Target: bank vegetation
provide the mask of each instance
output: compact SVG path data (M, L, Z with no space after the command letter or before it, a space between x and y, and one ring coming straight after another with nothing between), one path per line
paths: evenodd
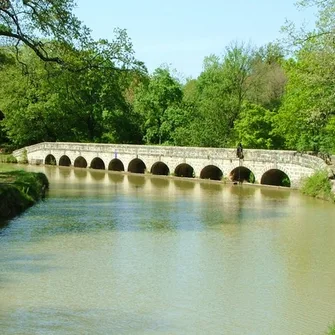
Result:
M42 173L37 173L21 171L11 171L7 172L0 172L0 220L4 220L12 218L31 206L44 197L45 193L48 188L49 184L47 177Z

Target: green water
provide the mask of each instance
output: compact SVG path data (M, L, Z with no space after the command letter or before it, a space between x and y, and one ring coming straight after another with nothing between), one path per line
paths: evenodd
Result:
M294 191L200 182L54 167L25 167L31 170L45 172L50 180L50 190L46 199L0 229L0 331L2 335L16 334L210 334L323 334L335 319L335 209L332 204L302 196Z

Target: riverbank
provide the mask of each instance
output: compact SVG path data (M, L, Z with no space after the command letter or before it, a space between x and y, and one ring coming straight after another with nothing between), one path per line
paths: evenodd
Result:
M4 220L12 218L19 214L42 198L45 194L45 192L49 185L47 177L42 173L35 173L19 170L17 171L0 172L0 220Z

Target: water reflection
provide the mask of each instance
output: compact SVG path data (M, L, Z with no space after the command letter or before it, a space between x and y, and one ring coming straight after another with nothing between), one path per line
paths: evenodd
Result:
M146 177L142 175L132 175L128 174L127 177L129 184L130 184L136 187L143 187L146 183Z
M104 180L106 176L106 172L103 170L89 170L89 173L92 179L92 180L96 181L100 181Z
M125 178L123 174L119 173L117 173L109 172L108 174L108 178L110 182L115 183L123 183L124 179Z
M172 179L172 181L177 188L184 190L189 189L187 190L194 189L196 182L191 180L190 181L188 180L176 179Z
M153 186L157 188L166 188L168 187L170 183L169 179L168 179L164 177L156 177L154 176L150 178L150 181Z
M73 170L74 172L75 177L79 179L85 179L87 177L88 171L87 169L74 168Z
M70 176L73 172L72 173L73 169L64 167L62 168L60 168L59 171L60 175L65 178Z
M333 320L335 313L335 259L332 252L335 238L335 226L331 219L334 214L334 205L301 196L290 189L283 192L263 188L179 179L75 169L70 168L65 171L54 167L39 167L49 176L51 188L46 200L37 204L0 231L0 250L1 330L3 334L39 333L76 334L186 334L209 333L277 335L288 334L322 334Z
M261 187L260 191L262 195L262 196L275 200L282 199L286 199L290 197L291 192L285 189L281 189L265 188ZM293 190L292 192L294 192Z
M238 185L231 185L227 186L229 187L230 194L240 197L253 197L258 189L257 188L253 186L244 185L240 185L236 184Z

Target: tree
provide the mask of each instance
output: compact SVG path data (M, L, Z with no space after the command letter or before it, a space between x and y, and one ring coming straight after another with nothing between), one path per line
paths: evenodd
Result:
M144 135L144 139L146 143L156 144L169 143L171 132L173 128L171 121L171 116L178 112L177 111L182 101L182 91L180 83L170 75L169 69L157 68L149 80L148 84L142 84L135 94L134 108L137 113L142 116L143 123L142 127Z
M76 44L84 42L89 35L88 29L76 18L72 12L75 6L74 0L25 0L21 1L13 0L0 0L0 37L4 38L10 43L16 46L23 44L31 48L40 59L47 62L63 63L62 59L58 56L56 51L47 47L49 40L54 40L74 47ZM45 42L43 38L49 39Z
M61 65L67 69L75 72L84 71L92 68L96 69L108 66L115 70L124 70L133 69L145 71L143 63L136 60L134 56L132 45L124 29L114 29L115 38L111 43L104 39L94 41L90 34L90 30L72 13L76 3L72 0L0 0L0 38L2 38L2 44L10 45L16 47L16 57L19 61L19 47L24 45L30 48L41 60ZM72 62L66 57L69 51L77 53L76 58L71 58ZM26 68L26 65L21 60L21 64Z
M124 92L127 88L127 75L132 72L114 71L112 61L100 54L94 54L97 61L105 64L105 66L78 72L74 71L65 71L56 64L42 62L28 47L20 48L20 57L30 68L30 72L23 72L17 62L0 70L3 85L0 86L0 105L5 115L3 123L10 139L18 146L26 145L44 141L62 141L99 142L104 141L129 142L138 141L135 119L131 109L125 98ZM69 50L65 55L67 60L73 63L77 61L78 51ZM91 50L93 58L95 49Z
M252 64L251 74L248 79L249 85L248 90L246 95L246 99L251 102L262 106L267 109L274 111L280 107L282 98L284 94L287 78L283 66L285 62L283 49L277 44L270 43L260 48L254 53Z
M334 26L335 22L335 2L331 0L302 0L297 3L300 7L315 6L318 11L315 29L308 31L302 28L298 33L293 24L288 24L285 28L291 41L299 49L295 51L292 61L286 62L286 69L288 81L283 103L276 118L276 132L284 136L287 148L328 152L335 150L333 121L335 114L334 92L335 84L334 76L335 66Z
M276 132L285 138L286 147L292 149L328 152L335 149L331 146L332 140L328 137L334 137L335 133L330 133L331 129L330 123L335 115L335 107L334 98L335 82L333 75L335 68L335 53L322 50L314 50L307 46L298 52L296 61L293 60L287 64L288 83L287 85L283 103L276 118Z
M273 118L275 113L270 111L266 109L261 106L249 103L245 103L242 108L239 118L235 122L235 130L237 134L239 141L243 143L244 146L248 148L271 149L275 149L279 148L282 144L282 139L277 136L273 134Z
M253 52L250 46L235 44L228 47L222 59L214 55L206 58L204 62L204 70L199 77L197 81L198 99L197 105L199 116L196 120L194 127L197 134L196 139L196 145L207 146L226 147L234 142L234 122L238 117L248 89L248 78L251 74L252 56Z

